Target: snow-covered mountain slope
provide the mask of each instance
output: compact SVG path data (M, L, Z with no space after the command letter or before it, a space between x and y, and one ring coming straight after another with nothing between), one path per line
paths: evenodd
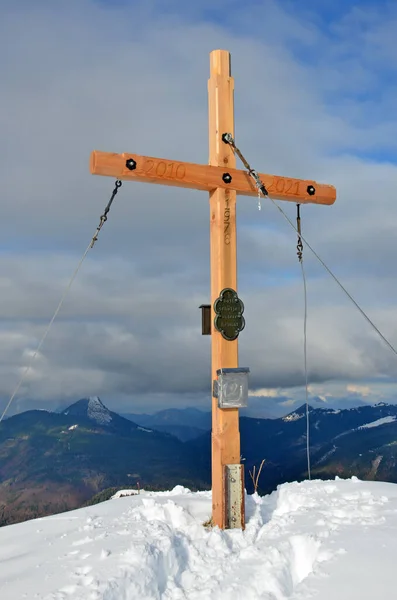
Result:
M352 479L284 484L268 497L251 496L247 498L247 526L244 532L237 530L224 531L203 527L211 512L211 492L192 493L179 486L170 492L148 493L118 498L99 505L0 529L0 596L2 600L137 600L260 600L312 599L317 600L390 600L395 597L395 557L397 553L397 485L367 482Z
M382 418L381 418L374 421L361 426L359 429L364 429L369 428L378 427L385 424L391 423L396 421L396 417L394 416L387 416Z
M73 416L85 417L99 425L108 425L112 420L112 414L96 395L92 397L84 398L78 401L66 409L62 414Z

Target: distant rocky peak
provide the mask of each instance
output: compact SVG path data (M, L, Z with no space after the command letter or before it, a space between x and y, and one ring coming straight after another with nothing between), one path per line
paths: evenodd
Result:
M290 422L298 420L306 416L307 409L306 405L302 405L294 411L290 413L283 417L282 418L283 421ZM309 412L313 412L314 409L309 405L308 410Z
M99 425L108 425L112 420L112 416L110 412L97 396L91 396L93 397L84 398L73 404L64 411L64 415L86 417L93 421Z
M112 417L109 410L104 406L99 397L88 397L87 415L90 419L95 421L99 424L106 424L112 422Z

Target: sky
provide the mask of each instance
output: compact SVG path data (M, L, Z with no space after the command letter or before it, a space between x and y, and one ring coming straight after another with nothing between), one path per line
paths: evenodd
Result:
M7 402L36 347L79 260L92 236L114 186L114 180L89 174L90 151L128 152L199 163L208 162L207 89L210 50L221 48L231 51L235 91L236 142L257 171L317 180L337 186L337 202L331 207L310 205L301 208L304 235L393 345L397 346L395 255L397 129L396 104L397 4L385 1L269 0L240 2L221 0L188 3L180 1L40 0L0 0L0 73L2 84L0 107L0 166L1 196L0 245L0 408ZM109 408L123 412L151 412L172 406L210 408L210 336L201 336L200 304L209 302L209 197L203 192L125 182L120 190L95 248L90 252L31 371L15 399L9 414L30 408L60 408L84 396L98 395ZM238 197L238 292L245 305L246 328L239 337L240 365L250 367L251 414L284 414L303 403L303 290L294 234L271 203L264 201L260 212L255 198ZM304 253L308 284L308 357L311 403L315 406L349 407L364 403L396 402L397 359L305 248ZM283 209L294 220L295 205L283 202Z

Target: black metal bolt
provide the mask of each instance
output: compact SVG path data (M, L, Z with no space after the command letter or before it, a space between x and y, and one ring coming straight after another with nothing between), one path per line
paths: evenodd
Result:
M313 185L309 185L307 188L307 193L311 196L313 196L316 192L315 187Z
M133 159L131 158L126 160L126 167L131 171L136 169L137 165L136 161Z
M222 176L223 183L230 184L232 180L232 176L228 173L224 173Z
M229 144L229 134L227 133L223 133L222 136L222 140L224 143Z

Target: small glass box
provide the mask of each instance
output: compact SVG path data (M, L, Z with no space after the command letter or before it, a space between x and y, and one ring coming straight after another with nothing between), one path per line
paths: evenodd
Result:
M218 380L214 382L214 397L218 397L218 406L223 409L228 408L240 408L248 406L248 378L249 368L240 367L238 368L225 368L217 370Z

